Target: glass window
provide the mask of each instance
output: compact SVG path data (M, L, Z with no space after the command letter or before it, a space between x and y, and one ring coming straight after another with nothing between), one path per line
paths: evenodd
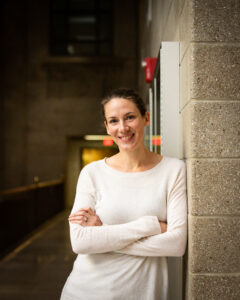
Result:
M112 27L113 29L113 5L114 1L106 0L51 0L51 55L86 56L99 56L112 55L113 35Z

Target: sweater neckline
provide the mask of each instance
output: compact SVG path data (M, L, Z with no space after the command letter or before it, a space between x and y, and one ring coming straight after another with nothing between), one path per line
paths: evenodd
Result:
M113 173L121 175L130 176L142 175L145 174L150 173L154 171L159 167L161 166L163 161L165 160L165 156L162 156L162 157L161 161L156 164L156 165L149 169L143 171L131 172L127 172L118 170L110 166L106 163L106 157L102 160L104 167Z

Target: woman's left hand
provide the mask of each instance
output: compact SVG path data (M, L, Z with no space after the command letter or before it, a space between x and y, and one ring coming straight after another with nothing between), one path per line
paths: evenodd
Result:
M102 226L102 223L100 219L93 210L90 207L86 209L82 208L77 211L69 216L68 220L72 223L81 225L82 226Z

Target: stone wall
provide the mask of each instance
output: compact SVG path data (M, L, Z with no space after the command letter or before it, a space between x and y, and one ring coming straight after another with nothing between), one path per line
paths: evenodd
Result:
M152 22L147 22L147 1L140 1L140 37L141 49L139 62L148 56L157 56L161 41L180 41L180 111L183 125L184 156L187 164L188 178L188 250L186 254L185 281L186 288L184 297L189 300L196 299L237 299L240 293L240 233L240 205L239 201L240 181L240 136L239 132L240 118L240 22L240 2L236 0L225 1L221 0L182 0L162 1L152 0L153 10ZM146 98L148 86L144 83L143 72L139 72L139 87Z
M0 140L4 145L4 166L2 173L4 180L1 187L8 188L32 183L34 176L39 177L40 181L58 178L65 172L66 140L68 136L79 136L87 134L100 134L105 133L101 118L99 102L104 93L109 89L121 86L136 87L136 47L137 1L115 0L114 25L114 57L102 59L62 58L54 58L49 55L49 0L23 1L12 0L4 2L4 61L6 66L4 74L5 81L4 92L4 140Z
M182 63L188 71L187 86L187 94L182 105L183 111L183 118L186 125L185 138L185 155L187 159L188 177L189 223L188 284L188 299L237 299L240 294L240 221L239 217L240 213L239 193L240 189L240 136L239 132L240 118L240 22L240 2L235 0L225 1L219 0L209 1L189 0L190 9L189 13L192 20L192 26L189 35L191 42L188 47Z

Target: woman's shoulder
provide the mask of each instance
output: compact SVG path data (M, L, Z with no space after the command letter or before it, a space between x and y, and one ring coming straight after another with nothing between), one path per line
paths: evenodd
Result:
M165 168L169 168L169 170L176 170L174 171L184 170L185 172L186 167L185 162L182 160L178 158L174 157L163 156L163 160L165 164Z
M93 161L84 166L81 170L81 172L86 173L90 173L94 172L99 169L101 169L104 164L104 159L99 159L101 160Z

